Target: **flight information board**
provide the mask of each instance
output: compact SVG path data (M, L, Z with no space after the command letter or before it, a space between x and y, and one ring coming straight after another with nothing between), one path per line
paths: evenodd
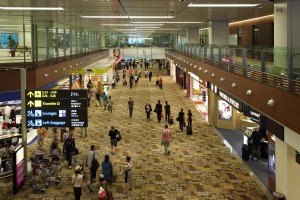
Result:
M87 96L87 90L26 90L26 123L27 127L88 127Z

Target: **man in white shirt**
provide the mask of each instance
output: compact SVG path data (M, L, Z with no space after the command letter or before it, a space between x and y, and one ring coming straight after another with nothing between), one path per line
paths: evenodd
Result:
M95 145L91 145L91 149L87 152L86 161L86 165L90 170L90 184L89 186L91 190L93 187L93 185L95 181L97 169L92 168L92 161L93 159L97 159L97 156L95 152Z

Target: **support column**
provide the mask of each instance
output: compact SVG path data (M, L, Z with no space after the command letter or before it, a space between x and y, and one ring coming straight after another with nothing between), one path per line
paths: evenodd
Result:
M210 25L208 31L209 29L209 44L212 45L228 45L229 39L229 28L228 21L213 21Z
M276 145L275 149L276 161L276 191L279 192L283 193L286 197L286 199L297 199L299 198L299 194L300 166L295 160L295 149L290 146L286 143L276 138Z
M300 57L299 53L300 43L299 35L300 31L298 24L299 24L300 13L298 12L300 7L300 1L289 0L283 1L275 0L274 9L274 73L277 74L286 75L291 79L297 78L295 73L300 74L300 67L298 63L300 62ZM300 79L300 75L298 78Z
M105 49L106 44L105 43L105 35L102 33L100 36L100 40L102 50L104 47Z
M200 39L199 28L188 28L188 43L191 44L198 44L200 43Z

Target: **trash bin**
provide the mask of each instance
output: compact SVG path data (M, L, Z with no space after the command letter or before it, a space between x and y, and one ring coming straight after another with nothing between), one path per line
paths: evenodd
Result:
M273 200L284 200L285 199L285 195L279 192L273 192Z

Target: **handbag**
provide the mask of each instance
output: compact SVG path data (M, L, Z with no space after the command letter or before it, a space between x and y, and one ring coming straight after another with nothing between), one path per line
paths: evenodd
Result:
M155 106L154 112L157 112L157 108Z
M99 163L97 159L95 159L95 153L94 151L93 158L91 164L91 169L96 169L96 171L99 167Z
M116 135L116 140L119 141L123 138L122 137L119 131L118 132Z
M178 118L177 116L176 121L179 121L179 117Z
M162 140L160 144L162 147L164 144L164 142Z
M106 192L102 186L101 185L98 193L98 199L101 200L105 199L106 195Z

